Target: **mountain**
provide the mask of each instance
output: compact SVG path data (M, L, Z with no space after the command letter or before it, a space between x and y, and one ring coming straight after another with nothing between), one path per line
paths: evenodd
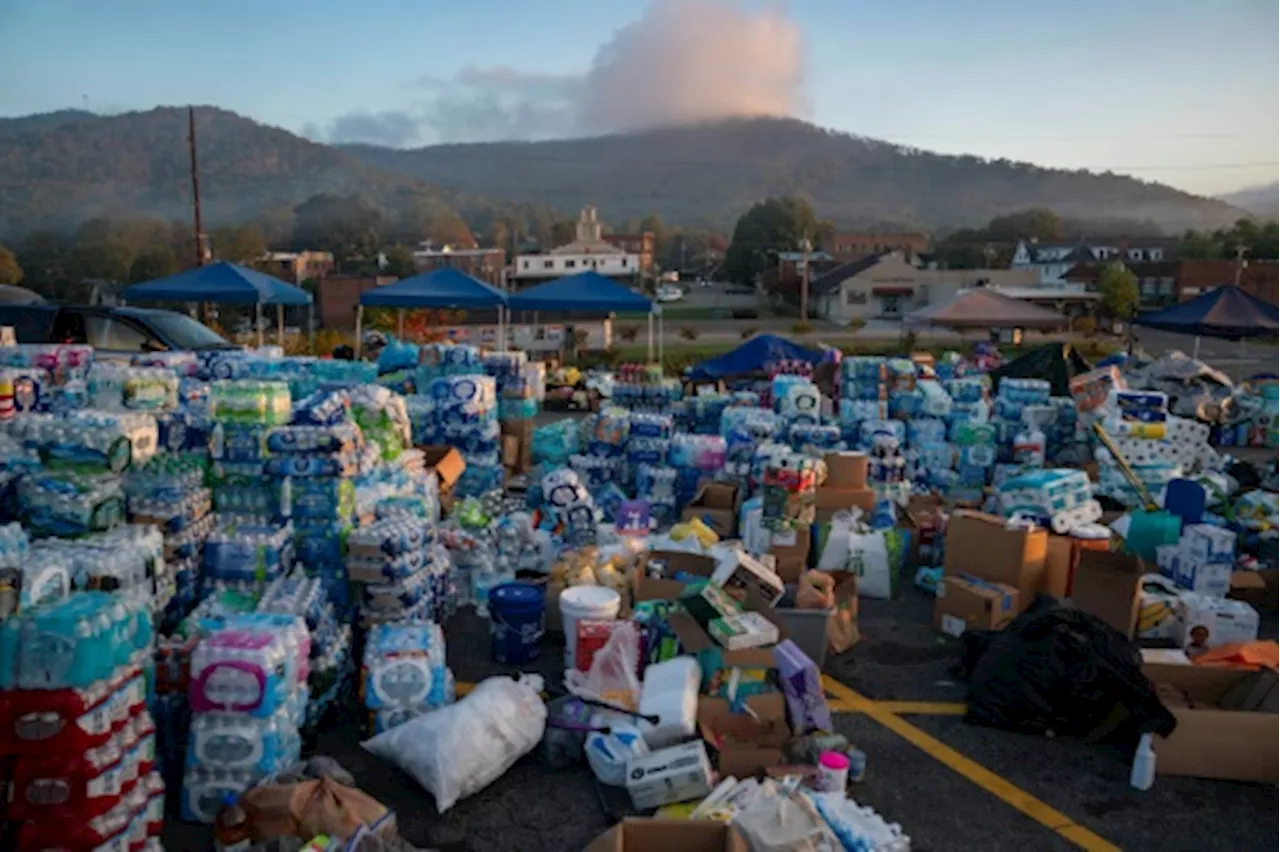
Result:
M143 215L186 220L192 213L187 109L159 108L103 118L74 110L0 121L0 236L42 229L67 229L97 215ZM248 221L268 211L290 208L316 194L361 195L384 209L422 208L432 215L452 215L440 192L409 177L385 174L345 152L301 138L285 130L264 125L220 109L204 107L195 110L202 212L207 226Z
M1247 211L1252 214L1274 220L1280 217L1280 181L1276 181L1269 184L1245 188L1237 191L1220 196L1221 200Z
M0 118L0 137L36 132L46 132L64 126L76 123L96 120L100 118L97 114L83 110L68 109L51 112L11 118Z
M1026 163L939 154L827 130L794 119L762 118L733 120L602 137L547 141L439 145L409 151L359 145L344 146L344 150L381 169L411 176L448 189L464 189L496 200L535 199L564 211L595 203L610 222L658 213L666 221L728 228L753 202L772 195L800 194L809 198L819 216L846 227L888 223L932 229L975 225L1012 211L1044 206L1069 219L1147 219L1170 231L1228 224L1242 213L1225 203L1125 176L1045 168Z

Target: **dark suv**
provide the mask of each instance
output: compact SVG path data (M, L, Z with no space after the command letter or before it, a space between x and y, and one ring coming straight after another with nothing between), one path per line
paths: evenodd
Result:
M210 350L239 348L202 324L183 314L167 310L131 307L93 307L30 304L26 305L0 305L0 326L13 326L18 343L72 343L92 345L99 353L125 356L146 352L177 350Z

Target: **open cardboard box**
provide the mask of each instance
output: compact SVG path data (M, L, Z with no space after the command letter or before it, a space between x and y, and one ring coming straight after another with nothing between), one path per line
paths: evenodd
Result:
M1140 605L1140 578L1147 570L1147 566L1139 556L1112 551L1081 550L1072 583L1071 599L1078 609L1092 614L1127 636L1132 639Z
M1142 671L1154 683L1169 684L1187 694L1192 706L1169 708L1177 720L1177 727L1168 738L1153 737L1157 774L1258 782L1274 784L1280 771L1277 758L1280 748L1280 727L1276 713L1224 710L1217 707L1218 701L1253 671L1225 667L1147 663Z
M702 671L704 684L715 681L717 673L726 672L734 668L771 670L776 668L773 650L773 645L735 650L724 649L686 612L676 612L668 617L668 623L683 649L684 653L694 656L698 661ZM779 641L790 638L790 632L786 624L772 607L748 587L743 604L744 609L756 611L778 627Z
M1041 586L1048 546L1048 532L1042 528L1006 530L1006 518L969 510L957 510L949 517L944 548L944 574L948 576L970 575L979 579L1010 586L1018 590L1017 611L1022 612L1030 605Z
M736 483L705 480L699 484L697 492L682 513L682 520L701 519L723 540L735 537L742 497L740 486Z
M595 838L586 848L586 852L651 852L658 849L664 852L750 852L745 842L732 826L716 821L666 820L628 817Z
M424 466L429 470L434 470L437 476L441 509L446 511L453 507L453 488L466 468L466 463L459 451L451 446L436 445L419 447L424 457Z
M634 601L657 600L675 600L683 594L685 586L683 582L674 579L649 577L643 568L649 560L661 560L667 563L669 576L687 572L691 576L710 578L716 569L717 563L716 559L710 556L681 551L652 551L639 560L637 569L632 574L632 596Z
M697 716L698 728L704 741L719 752L718 769L722 778L731 775L740 779L765 774L768 769L784 762L782 747L792 734L787 722L785 698L780 691L748 697L744 702L755 714L733 712L727 699L705 696L699 696Z

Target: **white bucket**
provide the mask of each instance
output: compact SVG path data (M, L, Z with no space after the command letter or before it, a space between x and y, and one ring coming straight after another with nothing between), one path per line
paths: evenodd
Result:
M559 607L561 612L566 640L565 659L566 671L576 669L577 622L581 619L613 620L617 617L621 603L620 595L614 590L603 586L586 585L567 588L559 595Z

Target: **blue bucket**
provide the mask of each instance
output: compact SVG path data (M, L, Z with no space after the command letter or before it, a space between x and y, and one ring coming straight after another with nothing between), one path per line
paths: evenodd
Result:
M524 665L538 659L544 624L545 593L542 587L520 582L512 582L499 585L490 590L488 606L491 623L491 653L494 661L511 665Z

